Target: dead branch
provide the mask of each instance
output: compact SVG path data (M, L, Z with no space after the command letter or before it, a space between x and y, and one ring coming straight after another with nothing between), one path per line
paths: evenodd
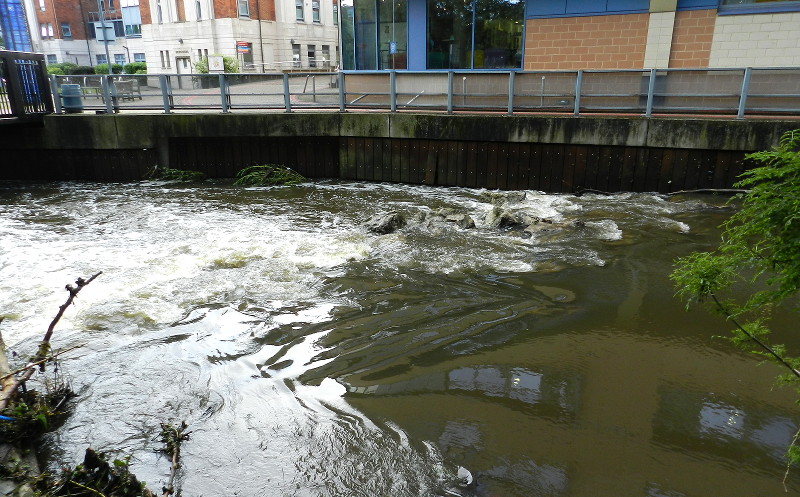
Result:
M4 373L1 366L0 367L0 384L1 384L6 380L29 369L53 360L67 352L83 347L83 345L76 345L53 353L47 357L30 363L16 370Z
M65 303L59 307L57 314L51 322L39 347L36 354L25 368L21 376L17 378L12 376L13 381L6 380L0 393L0 411L7 408L11 399L19 387L23 385L32 377L36 370L38 364L41 368L50 354L50 340L56 325L63 315L65 311L73 302L79 292L103 272L98 272L85 281L82 277L77 279L74 286L70 285L66 285L69 296Z
M180 448L182 442L189 439L190 431L185 431L188 427L186 422L182 421L180 426L176 427L170 424L164 423L161 424L161 432L160 437L165 446L162 451L171 456L171 461L170 476L167 484L163 488L163 497L167 497L175 492L174 482L177 471L180 467Z

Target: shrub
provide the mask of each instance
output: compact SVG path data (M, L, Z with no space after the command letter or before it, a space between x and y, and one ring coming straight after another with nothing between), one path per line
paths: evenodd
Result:
M75 75L91 75L95 74L95 69L91 66L76 66L70 70L67 74Z
M127 74L139 74L146 73L147 67L146 62L132 62L124 65L124 72Z
M108 64L99 64L94 67L94 73L101 75L108 74ZM123 66L119 64L111 64L112 74L121 74L123 70Z
M48 74L53 75L64 75L65 73L63 69L54 63L53 65L49 65L47 66L47 70Z
M294 185L306 181L306 178L288 167L276 165L255 165L240 170L236 175L235 185L246 186L263 186L286 185Z
M231 56L223 56L223 60L224 70L225 73L239 73L239 67L238 62L236 58ZM208 61L207 57L203 57L195 63L194 69L195 73L204 74L209 73L208 65Z

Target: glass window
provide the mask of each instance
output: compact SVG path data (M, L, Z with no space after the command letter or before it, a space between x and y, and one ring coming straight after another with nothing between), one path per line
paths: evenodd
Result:
M129 24L125 26L125 36L130 37L141 37L141 24Z
M342 69L347 70L352 70L356 68L355 63L355 54L356 50L355 37L355 24L354 20L355 10L353 4L353 0L343 0L341 6L341 36L343 49L341 55L341 59L340 64Z
M41 11L45 11L46 7L45 0L39 0L39 7Z
M64 39L68 39L72 38L71 28L70 27L69 23L61 23L61 30L62 36Z
M55 54L49 54L45 57L47 57L47 63L50 64L56 64L57 62L57 55Z
M355 42L355 68L361 70L373 70L377 69L377 27L376 6L374 0L354 0L354 26L355 30L354 34Z
M116 64L123 65L126 63L125 54L114 54L114 63Z
M199 0L196 0L195 4L196 14L196 19L198 20L202 20L202 11L201 4Z
M307 54L308 55L309 67L316 67L316 50L315 45L308 45L308 49Z
M520 68L522 61L522 23L524 15L524 3L519 0L475 0L475 22L473 68Z
M331 67L330 50L330 45L322 45L321 50L321 58L320 62L322 67L328 69Z
M47 26L47 33L49 38L54 38L54 30L53 25L52 23L48 23Z
M390 2L378 2L378 16L379 20L378 33L378 42L379 52L378 69L405 69L407 66L406 62L407 42L406 0L394 0Z
M337 4L333 4L333 23L334 25L338 25L339 21L338 16L338 6Z
M163 23L163 11L161 3L161 0L157 0L157 21L159 24Z
M133 56L134 61L137 62L146 62L146 57L145 53L134 53Z
M428 3L428 42L427 65L428 69L516 68L522 67L522 35L524 15L524 2L520 0L476 0L466 4L459 0L444 0Z
M47 37L47 27L45 23L41 23L40 26L40 34L42 39L46 39Z
M315 0L313 1L312 2L312 21L316 23L320 23L321 22L320 15L320 5L319 1Z
M114 33L116 37L124 37L125 35L125 28L122 20L115 20L114 22L113 20L113 25ZM114 40L109 40L112 41Z
M301 46L298 44L292 44L292 55L293 67L297 68L301 67Z
M237 0L238 2L238 15L241 17L249 17L250 13L249 12L249 4L248 0Z
M442 0L428 2L428 29L427 38L428 42L427 65L428 69L460 69L471 68L471 49L473 18L473 4L462 0Z
M304 15L303 0L295 0L296 12L296 20L299 21L304 21Z
M107 63L107 59L105 54L96 54L96 60L97 64L105 64Z

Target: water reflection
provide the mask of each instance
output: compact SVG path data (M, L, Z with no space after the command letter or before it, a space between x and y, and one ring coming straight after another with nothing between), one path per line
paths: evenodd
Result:
M660 401L658 411L654 419L654 429L653 440L657 443L690 451L701 457L715 456L728 458L734 461L739 461L744 453L748 459L761 459L770 458L779 462L784 461L786 450L799 428L797 413L781 412L763 405L754 404L744 399L724 398L718 395L682 389L677 387L662 387L659 392Z

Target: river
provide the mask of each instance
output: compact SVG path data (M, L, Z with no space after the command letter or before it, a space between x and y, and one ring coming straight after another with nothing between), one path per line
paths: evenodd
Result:
M87 446L131 456L132 469L155 490L166 481L170 464L155 451L160 421L187 421L193 434L184 446L180 484L184 496L402 496L647 497L765 496L783 494L784 452L800 422L793 392L772 387L777 368L739 351L722 338L730 325L700 310L685 312L668 278L675 257L713 246L720 236L717 227L733 212L720 197L635 194L571 196L525 192L524 198L475 190L329 181L284 188L239 188L223 184L187 186L150 182L131 184L57 183L0 183L0 295L3 336L20 355L32 352L65 295L64 284L103 271L67 311L54 336L55 347L82 345L61 361L77 393L71 417L47 438L54 464L78 462ZM483 223L494 204L554 222L527 238ZM373 214L390 210L405 212L410 220L404 229L385 235L371 234L362 223ZM471 230L430 219L440 209L469 214L478 225ZM791 492L800 492L797 470L786 480ZM458 484L466 469L475 480L469 487ZM790 315L775 326L783 330L793 323Z

